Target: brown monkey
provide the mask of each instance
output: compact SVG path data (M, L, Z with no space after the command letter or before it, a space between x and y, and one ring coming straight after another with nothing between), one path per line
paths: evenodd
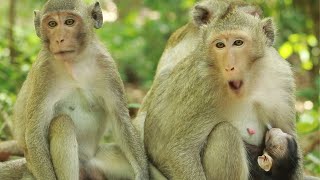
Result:
M281 129L295 138L294 82L292 72L288 63L281 58L272 46L275 36L272 19L260 19L249 13L245 13L233 5L227 7L223 14L215 14L206 7L199 4L195 9L194 23L199 27L199 36L193 43L194 48L183 58L169 65L169 71L164 70L168 63L160 64L152 87L144 101L136 123L143 130L145 147L149 158L168 179L248 179L250 167L248 160L250 156L254 156L256 162L251 166L257 166L258 155L246 155L245 142L256 147L263 146L263 140L267 129L266 124L270 124L274 127ZM301 161L299 158L292 179L302 179ZM300 156L299 149L297 145L298 158Z
M34 21L37 34L41 39L43 46L18 96L14 111L15 138L24 150L28 169L36 179L43 179L47 180L54 179L79 180L79 173L96 172L92 177L118 179L116 178L148 179L148 168L143 146L139 139L139 135L131 123L126 103L122 82L113 59L96 37L94 33L93 27L98 28L102 26L102 14L98 1L89 7L80 0L65 1L61 0L49 0L41 11L35 11L35 17ZM120 161L115 161L107 155L110 149L116 149L124 154L123 159L131 165L129 170L124 170ZM115 144L98 147L106 128L112 128L115 141Z
M172 70L174 66L182 60L192 52L197 46L195 44L201 36L201 24L208 23L220 14L224 13L230 3L237 4L237 8L242 11L254 16L261 17L262 13L261 9L257 6L247 3L241 1L233 0L203 0L196 4L191 12L193 19L188 23L177 30L171 35L167 43L164 51L162 55L158 64L157 69L156 76L159 76L159 74L166 74ZM208 14L208 19L203 19L203 13L207 12L208 9L212 14ZM203 9L204 6L207 9Z

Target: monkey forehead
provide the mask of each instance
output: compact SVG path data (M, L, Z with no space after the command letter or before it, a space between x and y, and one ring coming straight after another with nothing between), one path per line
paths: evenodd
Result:
M237 30L229 30L217 32L211 32L210 37L210 39L227 39L231 37L233 37L237 38L251 41L252 39L249 33L249 30L241 30L235 29Z
M255 17L244 12L240 11L235 11L237 12L232 13L227 16L223 18L222 17L218 18L211 23L210 22L209 28L212 30L210 31L219 32L229 30L251 30L257 28L260 24L261 20L257 17Z
M57 11L49 12L43 15L42 20L43 21L45 21L53 16L65 16L74 17L81 16L78 11L72 11L68 10L70 11Z
M43 13L46 14L51 12L62 11L70 11L79 12L76 14L81 14L85 11L85 7L86 7L85 3L80 0L49 0L44 6L42 10Z

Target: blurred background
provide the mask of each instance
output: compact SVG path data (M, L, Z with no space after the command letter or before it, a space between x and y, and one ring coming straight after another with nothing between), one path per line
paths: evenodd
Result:
M103 42L109 50L117 63L126 88L130 109L138 109L142 99L151 85L158 61L162 53L167 40L172 32L186 23L189 19L189 10L195 4L196 0L163 0L159 1L151 0L100 0L104 12L104 27L96 31ZM320 80L319 75L319 57L320 53L319 42L319 0L310 0L306 1L296 0L247 0L257 4L263 9L264 15L273 17L278 27L278 38L275 46L283 58L287 59L292 65L295 75L297 90L296 117L299 140L303 149L305 169L306 174L320 176L320 168L319 93ZM40 48L40 41L36 35L33 24L33 9L40 9L46 0L0 0L0 122L0 142L13 139L11 132L12 126L11 122L12 108L17 94Z

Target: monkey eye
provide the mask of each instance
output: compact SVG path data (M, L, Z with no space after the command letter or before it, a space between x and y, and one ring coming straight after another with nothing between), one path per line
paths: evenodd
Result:
M241 46L243 43L243 41L241 40L237 40L232 44L236 46Z
M74 24L75 20L71 19L67 19L65 22L66 25L70 26Z
M221 42L217 42L219 43L216 43L216 47L219 48L224 48L225 46L225 44Z
M57 22L53 21L49 21L51 22L48 22L48 26L52 28L56 26L57 26Z

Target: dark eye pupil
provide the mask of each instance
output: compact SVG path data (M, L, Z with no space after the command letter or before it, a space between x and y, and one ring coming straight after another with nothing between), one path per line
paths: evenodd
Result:
M234 46L235 45L239 46L243 44L243 41L239 40L237 40L234 42Z
M66 20L65 24L70 25L71 25L75 22L74 21L73 19L70 19Z
M216 46L218 48L222 48L226 46L221 42L217 43Z
M56 22L52 21L51 21L47 24L51 27L54 27L58 24Z

